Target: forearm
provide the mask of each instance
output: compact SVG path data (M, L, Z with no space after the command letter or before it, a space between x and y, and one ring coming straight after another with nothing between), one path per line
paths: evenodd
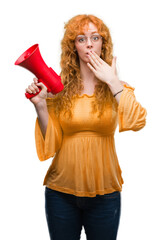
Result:
M120 98L122 93L122 91L124 88L124 87L121 82L118 78L117 76L116 78L112 79L108 85L113 95L113 96L117 93L118 93L115 97L116 100L119 105Z
M35 109L37 113L38 119L42 134L45 140L46 129L47 131L48 120L49 114L48 116L48 111L46 101L45 99L44 101L33 106L35 106Z

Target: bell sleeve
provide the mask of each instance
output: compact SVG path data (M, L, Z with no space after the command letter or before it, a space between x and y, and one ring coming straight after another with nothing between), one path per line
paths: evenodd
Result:
M35 125L35 141L37 153L39 160L42 161L49 159L49 158L54 156L56 152L60 149L62 141L62 130L59 122L58 119L54 113L53 99L52 98L48 98L46 99L49 116L48 119L47 131L46 129L45 140L42 134L38 119L38 117L37 117Z
M129 130L137 131L141 129L145 126L146 122L146 117L147 113L146 109L142 107L140 103L136 101L136 96L135 98L134 92L135 88L128 86L125 83L123 91L121 95L118 107L118 118L119 128L119 132L121 132Z

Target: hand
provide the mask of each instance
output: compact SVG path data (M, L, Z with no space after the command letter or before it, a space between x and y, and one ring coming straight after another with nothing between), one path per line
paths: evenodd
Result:
M95 75L97 78L106 83L110 85L110 82L114 79L119 78L117 77L116 62L116 57L113 58L112 62L112 66L111 66L104 61L93 51L91 51L88 56L89 56L89 63L87 63L87 65Z
M45 99L46 101L47 95L47 88L42 82L38 82L38 79L36 78L32 79L34 80L34 83L33 83L26 88L26 92L32 94L36 94L34 93L39 92L39 86L42 89L39 94L36 95L36 96L29 99L34 105L36 105L42 102L44 102Z

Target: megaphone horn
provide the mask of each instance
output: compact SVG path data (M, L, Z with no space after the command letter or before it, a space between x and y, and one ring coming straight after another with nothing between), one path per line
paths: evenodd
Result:
M61 82L61 78L53 69L48 67L44 61L40 53L38 44L35 44L28 49L16 60L15 65L18 65L25 68L31 72L37 77L39 82L41 82L47 87L48 91L48 92L52 92L54 94L61 92L64 88L64 86ZM35 94L33 94L25 93L26 97L29 98L30 98L37 95L41 90Z

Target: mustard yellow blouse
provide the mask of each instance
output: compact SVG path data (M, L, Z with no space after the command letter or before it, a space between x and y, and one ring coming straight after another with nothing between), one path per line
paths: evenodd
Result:
M36 119L35 130L35 142L38 156L41 162L50 158L50 157L54 157L44 180L44 184L49 188L62 192L79 196L95 197L97 195L102 195L116 191L121 191L122 189L123 180L121 174L122 172L119 165L115 147L114 134L118 123L119 125L119 132L130 130L137 131L144 127L146 122L146 110L136 100L134 93L134 88L124 85L124 89L121 95L119 104L116 110L109 105L101 118L97 118L98 113L91 113L91 102L96 95L89 96L85 94L81 96L76 95L75 103L73 109L73 118L69 121L61 113L58 119L54 113L53 108L53 99L48 97L47 102L49 115L48 124L45 137L44 139L39 125L38 118Z

